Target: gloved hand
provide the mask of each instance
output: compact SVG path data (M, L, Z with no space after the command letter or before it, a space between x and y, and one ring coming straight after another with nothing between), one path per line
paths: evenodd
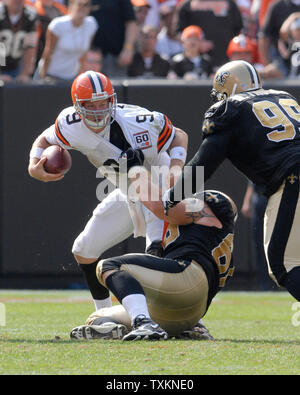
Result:
M172 188L171 188L166 191L165 192L162 197L162 203L164 208L164 212L167 217L169 209L175 206L180 202L178 201L173 201L171 198L171 194Z
M148 247L145 252L147 254L154 255L152 256L162 257L163 253L163 249L162 244L160 240L156 240L158 241L153 241Z
M124 160L125 161L126 159L127 167L126 171L128 172L132 167L137 166L142 166L144 161L144 155L141 149L134 149L131 147L124 151L122 152L119 158L119 163ZM120 167L121 172L124 165Z

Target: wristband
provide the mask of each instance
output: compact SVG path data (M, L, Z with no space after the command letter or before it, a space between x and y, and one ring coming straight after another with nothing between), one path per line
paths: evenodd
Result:
M128 43L124 45L124 49L127 49L132 51L133 49L133 44Z
M186 149L180 146L176 146L170 150L170 159L176 159L180 160L184 163L185 163L187 155Z
M30 158L35 158L40 159L44 150L43 148L37 147L33 147L30 152Z

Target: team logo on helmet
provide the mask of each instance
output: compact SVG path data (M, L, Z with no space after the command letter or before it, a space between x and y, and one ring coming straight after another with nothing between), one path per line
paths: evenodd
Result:
M230 75L231 74L227 71L223 71L221 72L216 76L216 80L215 80L219 85L224 86L225 83L227 79Z

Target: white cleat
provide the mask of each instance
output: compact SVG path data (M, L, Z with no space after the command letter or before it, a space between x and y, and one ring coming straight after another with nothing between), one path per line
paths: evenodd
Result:
M112 322L107 322L100 325L84 325L73 328L70 334L71 339L81 340L102 339L122 339L128 331L126 326Z

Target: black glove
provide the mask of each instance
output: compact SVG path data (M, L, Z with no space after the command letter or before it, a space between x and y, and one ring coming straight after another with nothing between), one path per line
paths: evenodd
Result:
M127 149L127 150L122 152L119 158L119 165L122 160L126 160L127 164L126 172L128 172L132 167L137 166L142 166L144 161L144 155L141 149L134 149L131 147ZM123 167L121 164L120 168L121 172L124 165L123 163Z
M158 241L153 241L148 247L145 252L148 254L158 257L162 257L163 253L163 249L162 244L160 240L156 240Z
M171 188L164 193L162 197L162 203L164 208L164 212L167 217L169 209L175 206L180 202L178 201L173 201L171 198L171 194L172 188Z

